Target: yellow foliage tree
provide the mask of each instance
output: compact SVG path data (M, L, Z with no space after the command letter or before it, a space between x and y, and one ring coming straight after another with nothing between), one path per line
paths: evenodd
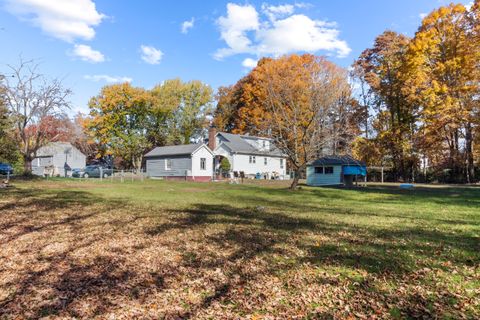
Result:
M422 24L411 43L406 56L405 84L403 91L411 101L421 107L421 119L424 125L422 131L426 136L443 137L443 140L429 139L433 142L437 141L445 145L448 152L447 156L449 166L457 176L466 171L467 181L474 181L473 135L475 128L478 124L479 62L479 53L478 28L478 6L478 0L471 13L461 4L452 4L435 10L423 20ZM463 165L467 163L465 170Z
M104 153L111 153L122 158L135 169L140 169L144 152L151 146L146 135L146 129L148 126L148 110L152 103L152 97L149 92L141 88L132 87L129 83L122 83L103 87L99 95L92 98L89 103L90 113L91 118L88 122L88 128L90 133L98 144L106 147Z

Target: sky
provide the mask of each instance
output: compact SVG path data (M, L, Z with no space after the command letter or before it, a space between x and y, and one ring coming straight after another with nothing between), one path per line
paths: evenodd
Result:
M233 84L247 73L262 56L275 57L292 53L310 53L327 56L332 61L347 69L363 50L371 46L376 36L387 29L413 36L423 17L434 9L450 2L442 0L405 0L401 1L369 0L308 1L302 2L278 1L217 1L85 0L0 0L0 74L8 74L8 64L18 64L20 58L38 60L41 72L51 78L59 78L74 92L71 97L72 107L69 113L88 112L88 100L99 92L104 85L126 81L148 89L167 79L200 80L215 88ZM466 5L471 1L460 1Z

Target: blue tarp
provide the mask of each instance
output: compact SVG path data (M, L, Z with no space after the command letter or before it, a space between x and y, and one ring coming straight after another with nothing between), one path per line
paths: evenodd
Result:
M366 167L364 166L346 165L347 166L343 166L343 174L346 175L357 175L366 176Z

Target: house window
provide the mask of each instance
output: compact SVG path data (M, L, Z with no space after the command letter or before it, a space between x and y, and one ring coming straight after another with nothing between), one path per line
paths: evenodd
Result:
M267 147L266 146L266 142L267 141L263 140L263 148Z
M280 159L280 168L283 169L284 168L284 164L283 159Z
M165 162L165 169L167 170L171 170L172 168L172 159L166 159Z
M200 169L202 170L206 170L206 158L200 158Z
M324 173L327 174L333 174L334 172L334 168L332 167L325 167L324 169Z
M254 156L250 156L249 159L249 163L251 163L255 164L256 162L256 157Z
M324 168L322 167L315 167L314 170L315 174L323 174L324 172Z
M264 159L264 165L267 165L268 163L268 161L266 157Z

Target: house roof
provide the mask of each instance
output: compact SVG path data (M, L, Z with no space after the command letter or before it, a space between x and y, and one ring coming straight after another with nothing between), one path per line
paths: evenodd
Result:
M204 145L203 143L197 143L199 144L194 144L178 145L158 147L155 148L146 154L145 157L167 156L170 155L190 155L196 151L198 149Z
M67 142L52 142L47 145L42 147L37 151L36 156L37 157L51 157L57 154L63 154L66 150L70 151L74 149L80 152L77 148L74 147L71 143Z
M249 138L256 139L254 138L269 140L271 139L266 138L261 138L250 136L245 136L232 134L230 133L220 132L217 134L224 137L227 141L220 143L226 145L232 152L236 153L258 155L281 156L284 154L278 149L273 149L266 151L257 149L253 146L244 140L244 137Z
M334 165L340 165L361 166L367 166L364 162L357 160L350 156L346 155L347 156L328 156L320 158L308 164L310 166L315 166Z

